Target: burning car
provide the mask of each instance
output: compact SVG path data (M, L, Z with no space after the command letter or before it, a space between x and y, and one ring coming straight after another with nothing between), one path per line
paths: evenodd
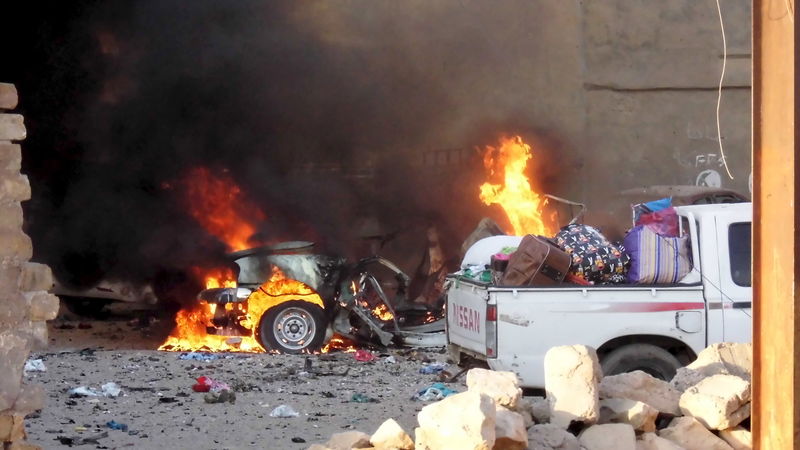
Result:
M178 317L177 332L160 347L167 350L198 349L198 342L191 343L193 333L210 337L207 341L237 345L240 350L251 351L267 350L282 353L302 353L319 351L336 334L357 341L369 341L385 346L390 344L422 346L443 346L445 341L441 307L438 313L408 300L409 277L393 263L379 256L370 257L350 264L345 258L314 253L314 243L297 241L233 252L229 255L238 273L235 281L206 289L198 294L199 305L195 310ZM181 321L192 322L182 327Z

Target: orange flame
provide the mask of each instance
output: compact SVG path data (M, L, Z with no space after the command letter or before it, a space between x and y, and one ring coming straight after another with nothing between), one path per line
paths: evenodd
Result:
M480 186L480 198L486 205L499 204L504 210L516 235L534 234L539 235L547 235L551 234L544 222L542 216L545 198L532 190L530 182L525 173L528 160L532 158L530 146L524 142L520 136L516 136L508 138L502 138L499 147L487 146L484 155L484 165L488 171L491 178L501 178L503 183L495 184L487 182Z
M376 317L383 321L388 321L393 320L394 316L385 304L381 303L372 309L372 314Z
M257 230L257 224L267 218L261 210L245 197L240 187L228 175L214 175L208 168L198 167L190 170L184 179L185 197L191 215L196 220L211 234L215 236L227 245L230 251L244 250L253 246L251 239Z

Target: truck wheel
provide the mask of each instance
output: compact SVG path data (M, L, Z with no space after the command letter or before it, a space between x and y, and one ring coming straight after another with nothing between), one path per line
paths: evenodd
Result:
M678 368L683 366L676 357L664 349L650 344L629 344L613 350L602 358L601 365L604 376L613 375L640 370L662 380L669 381L673 378Z
M317 305L306 301L292 300L280 304L270 309L263 315L259 325L259 335L261 343L266 349L292 354L312 352L320 349L324 341L326 330L324 311Z

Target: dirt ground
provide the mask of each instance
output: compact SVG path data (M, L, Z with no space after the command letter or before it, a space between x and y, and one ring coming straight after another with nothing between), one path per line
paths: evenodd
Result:
M410 434L416 425L416 414L427 402L412 400L414 393L438 381L438 376L420 374L419 369L429 362L447 363L443 349L425 350L391 349L375 352L378 356L373 362L358 362L352 353L304 356L261 354L216 354L220 358L210 361L180 360L180 354L155 350L169 332L170 326L166 319L142 327L143 312L123 309L102 320L89 320L66 313L50 324L50 348L31 355L44 361L46 372L26 372L25 380L44 384L47 397L45 409L28 417L26 424L29 441L48 449L68 448L67 438L85 438L105 432L107 436L79 447L105 449L125 448L220 449L262 448L267 449L304 449L315 443L323 443L335 432L358 430L371 434L386 418L395 418ZM201 375L230 384L235 392L235 403L206 403L203 393L193 392L192 386ZM116 382L123 390L119 397L77 397L70 395L69 390L82 385L99 392L106 382ZM293 418L270 417L270 412L279 405L289 405L300 414ZM373 403L353 402L353 394L361 394L378 401ZM127 425L127 431L111 429L106 424L111 420ZM464 391L463 378L447 386L458 391ZM455 373L459 368L448 364L447 369ZM397 362L387 361L391 355Z

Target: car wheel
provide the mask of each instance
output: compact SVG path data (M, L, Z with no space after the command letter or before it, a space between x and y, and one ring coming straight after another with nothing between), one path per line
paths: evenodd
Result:
M669 381L673 378L678 368L682 366L679 360L665 349L649 344L629 344L613 350L602 358L601 365L604 376L613 375L640 370L662 380Z
M317 305L306 301L292 300L280 304L270 309L263 315L259 325L259 335L261 344L268 350L292 354L313 352L321 349L325 336L327 326L323 309Z

